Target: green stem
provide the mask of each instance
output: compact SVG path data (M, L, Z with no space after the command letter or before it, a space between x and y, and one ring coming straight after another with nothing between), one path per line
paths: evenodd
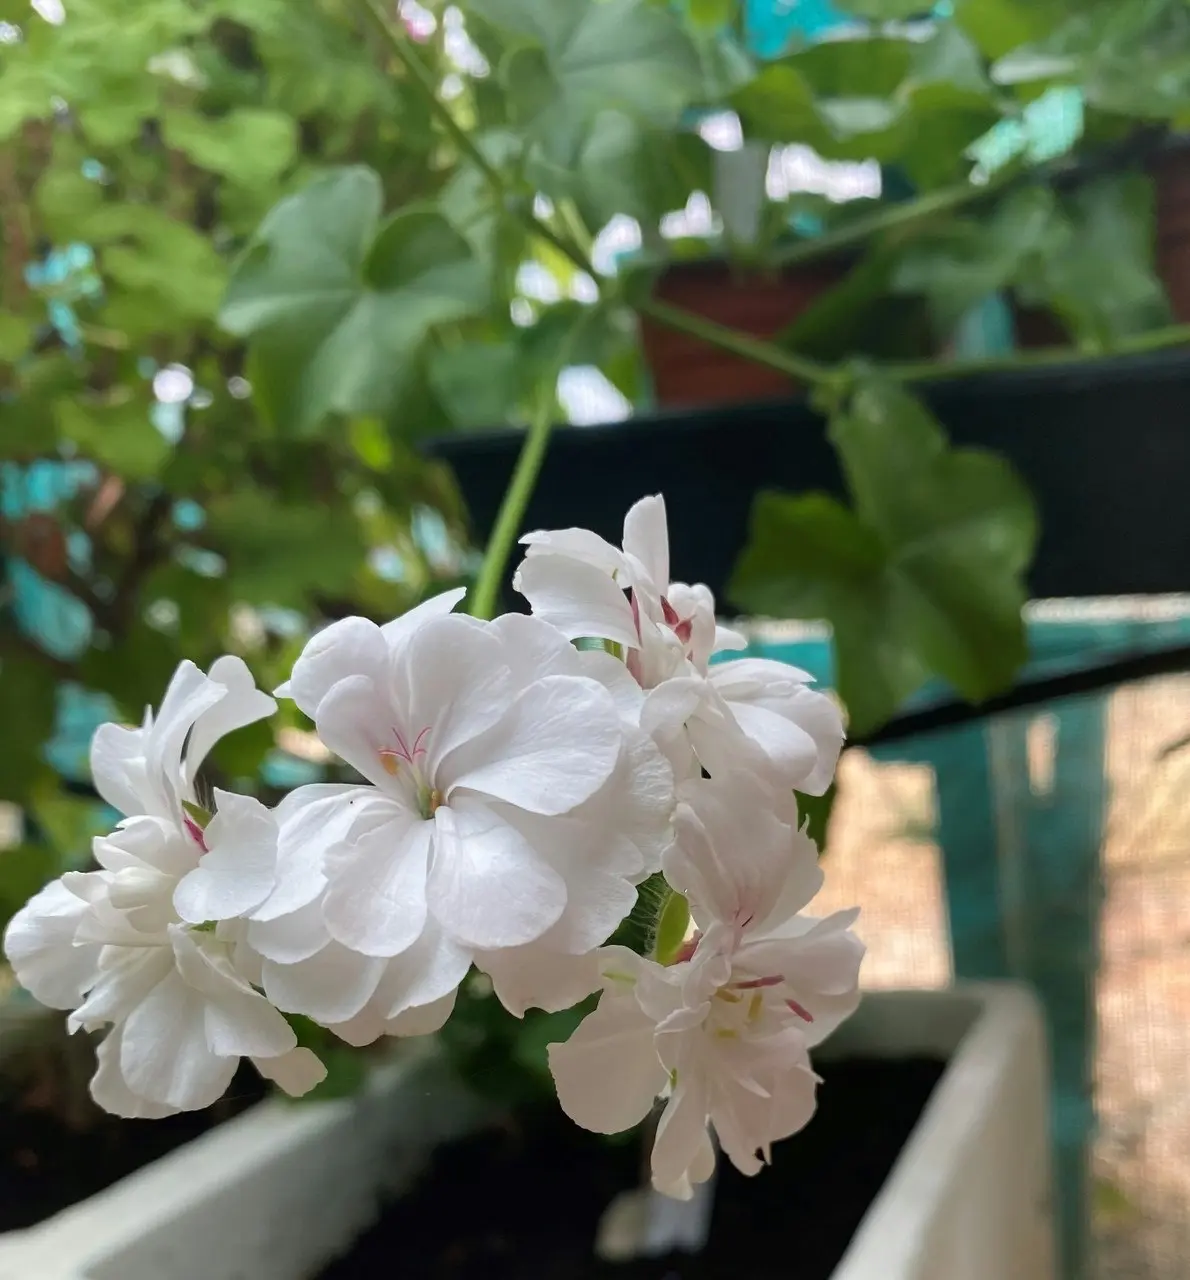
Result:
M439 96L432 72L424 64L407 35L395 26L381 0L360 0L363 10L385 41L393 54L426 98L428 103L462 153L477 166L497 194L503 194L504 184L501 176L474 141L459 124L447 105Z
M476 618L490 619L498 606L501 582L546 454L553 423L552 403L542 397L542 404L528 427L515 468L486 547L482 565L470 598L469 613Z
M818 362L782 349L768 342L746 335L654 298L639 301L636 308L644 315L667 327L701 339L722 349L806 383L816 385L833 384L840 377L839 372Z
M1071 347L1053 347L1022 351L1012 356L997 358L977 358L949 361L931 360L909 363L880 365L881 371L903 382L920 383L947 380L975 374L1009 372L1024 369L1091 363L1115 356L1137 355L1190 344L1190 325L1176 325L1118 340L1110 349L1090 351Z
M1009 179L1001 177L982 185L966 182L898 204L887 206L817 237L798 242L776 250L767 259L768 265L785 268L798 266L861 244L873 237L945 213L951 213L961 208L981 202L1000 192Z

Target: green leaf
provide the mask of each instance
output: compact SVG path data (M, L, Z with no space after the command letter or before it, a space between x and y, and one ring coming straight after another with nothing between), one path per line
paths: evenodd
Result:
M1051 307L1080 342L1110 347L1112 340L1170 323L1169 304L1154 265L1155 219L1152 180L1138 174L1105 178L1077 192L1066 204L1067 219L1058 227L1019 276L1019 293L1031 305Z
M821 796L809 796L802 793L796 793L799 818L803 828L818 848L820 855L825 852L830 819L837 799L837 783L833 781L827 791Z
M214 317L227 273L223 260L207 238L190 226L170 217L156 207L121 203L105 203L97 206L75 229L79 238L99 247L101 272L117 293L136 299L147 308L139 333L148 334L169 327L166 316L153 323L154 310L189 321ZM115 313L109 309L104 318L116 325Z
M965 314L986 297L1010 285L1051 244L1058 216L1055 198L1048 188L1037 186L1009 195L984 221L957 221L945 226L938 235L907 247L898 264L890 286L901 294L922 294L928 299L941 334L946 337Z
M293 162L297 147L297 125L291 117L279 111L254 108L240 108L218 118L206 117L190 111L166 111L162 124L166 144L183 151L197 166L227 177L244 186L263 185L274 181Z
M731 22L738 10L737 0L687 0L687 10L691 19L698 27L714 30Z
M25 317L9 313L0 312L0 362L15 362L28 351L35 327L33 323Z
M681 893L671 892L661 910L657 920L652 956L660 963L666 965L674 962L685 940L691 917L688 901Z
M219 318L229 332L251 339L253 381L260 404L278 424L295 433L309 433L330 413L387 417L395 408L424 342L435 325L472 315L483 307L486 294L485 274L467 243L440 215L427 209L404 209L377 230L381 200L380 180L372 170L356 167L332 172L273 208L235 270Z
M142 480L154 477L172 452L172 446L150 421L146 402L139 398L128 398L109 403L88 397L59 400L54 407L55 421L60 435L70 441L84 454L128 480Z
M902 388L873 379L862 383L831 424L831 438L840 453L855 511L824 495L790 496L763 492L754 503L750 540L737 566L730 589L733 600L751 612L773 616L828 619L834 628L840 693L848 708L854 733L874 731L932 674L945 679L969 700L980 701L1008 685L1027 654L1021 612L1025 598L1023 578L1036 538L1036 520L1028 493L1005 461L979 450L950 448L940 427L917 400Z
M1064 14L1066 0L956 0L954 21L971 37L986 56L995 60L1014 48L1045 35Z
M25 802L29 789L49 771L41 759L41 749L52 733L55 721L56 678L48 664L15 651L10 653L6 647L0 663L0 719L14 730L0 736L0 801ZM12 626L6 619L5 626Z
M90 216L103 202L103 189L101 185L89 180L74 168L56 167L50 169L41 176L35 190L35 206L50 233L62 239L73 238L83 231Z
M519 350L512 341L489 343L466 341L431 352L428 369L429 385L457 427L495 427L506 425L517 405L520 382Z
M374 418L358 418L351 422L348 433L349 442L356 455L370 470L381 473L388 471L392 466L394 459L393 445L382 422Z
M540 54L529 60L516 53L503 70L503 84L520 99L520 119L559 162L572 151L587 124L600 111L613 110L665 127L675 126L682 111L698 97L703 86L699 55L674 13L647 0L570 0L564 5L552 0L474 0L469 9L503 30L532 42Z
M922 16L923 12L928 10L928 4L920 0L840 0L838 8L857 17L879 22L900 21Z
M207 528L211 542L227 559L227 576L234 598L250 603L305 607L312 595L319 592L341 595L349 592L352 577L363 565L365 550L357 520L345 501L299 504L283 503L266 490L247 487L209 502Z

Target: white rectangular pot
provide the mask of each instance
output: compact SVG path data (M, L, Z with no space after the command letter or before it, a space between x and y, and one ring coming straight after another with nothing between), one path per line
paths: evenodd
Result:
M482 1111L432 1059L416 1055L379 1076L370 1092L354 1100L303 1106L269 1101L29 1231L0 1236L0 1280L308 1280L373 1222L383 1202L410 1184L434 1146L476 1127ZM872 993L822 1054L878 1056L939 1055L951 1060L914 1133L838 1268L835 1280L1051 1280L1052 1266L1044 1036L1035 1002L1014 986L980 985L943 992Z

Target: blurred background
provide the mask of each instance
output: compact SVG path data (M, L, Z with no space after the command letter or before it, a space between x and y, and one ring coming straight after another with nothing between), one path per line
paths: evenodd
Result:
M138 721L179 661L240 652L271 689L318 626L355 612L383 619L474 575L525 425L561 423L528 527L552 505L611 536L630 501L659 487L687 516L674 541L676 574L714 584L727 612L749 614L750 651L794 662L841 692L855 735L823 824L830 906L862 902L870 987L941 986L955 978L1023 977L1043 995L1054 1045L1054 1137L1069 1274L1175 1280L1190 1253L1190 634L1190 527L1185 512L1190 319L1190 7L1185 0L616 0L357 3L339 0L0 0L0 925L47 879L88 863L91 838L115 820L88 785L87 744L102 720ZM866 522L854 456L835 463L823 429L744 459L739 430L776 440L775 403L857 356L914 388L956 441L999 449L1034 495L989 500L987 537L973 548L946 521L943 480L921 507L948 542L942 652L904 639L895 674L878 671L875 636L898 625L882 595L846 597L792 563L749 508L761 488L845 490ZM65 1133L56 1170L75 1164L93 1127L72 1056L24 1059L38 1014L4 974L0 1056L18 1063L3 1091L15 1135L33 1114ZM338 770L290 703L275 718L219 745L212 779L271 799ZM436 220L445 267L411 238L396 265L367 252L386 213L412 208ZM29 1180L33 1139L8 1142L3 1186ZM991 699L990 709L914 725L913 713ZM327 1091L350 1092L362 1069L344 1056ZM772 342L767 359L749 359L729 334Z

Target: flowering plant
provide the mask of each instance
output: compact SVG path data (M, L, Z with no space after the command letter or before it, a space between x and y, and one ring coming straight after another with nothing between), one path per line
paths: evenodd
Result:
M104 1029L91 1094L119 1116L158 1117L211 1104L227 1087L242 1057L292 1095L308 1092L325 1072L314 1052L300 1045L287 1015L304 1015L352 1045L440 1030L470 969L482 971L509 1012L566 1009L599 991L598 1005L549 1056L561 1106L578 1124L601 1133L629 1129L665 1098L651 1160L655 1186L682 1198L714 1168L712 1134L738 1169L756 1173L774 1142L799 1130L813 1114L816 1082L808 1051L856 1007L862 946L851 931L855 911L819 919L803 914L822 883L814 844L800 828L795 791L820 796L829 786L844 738L840 711L801 671L750 658L712 667L712 654L741 647L740 637L717 625L709 591L670 580L664 501L646 497L627 514L622 548L579 528L531 534L515 582L533 611L486 620L453 612L464 592L443 593L384 626L348 617L314 635L276 696L292 699L360 781L298 787L271 810L250 797L200 787L200 766L217 739L276 710L239 657L220 658L207 673L183 661L158 707L136 729L104 724L91 745L95 786L125 817L93 846L97 870L67 873L39 892L10 922L4 948L21 983L43 1003L69 1011L70 1029ZM649 881L654 909L645 954L609 942Z

